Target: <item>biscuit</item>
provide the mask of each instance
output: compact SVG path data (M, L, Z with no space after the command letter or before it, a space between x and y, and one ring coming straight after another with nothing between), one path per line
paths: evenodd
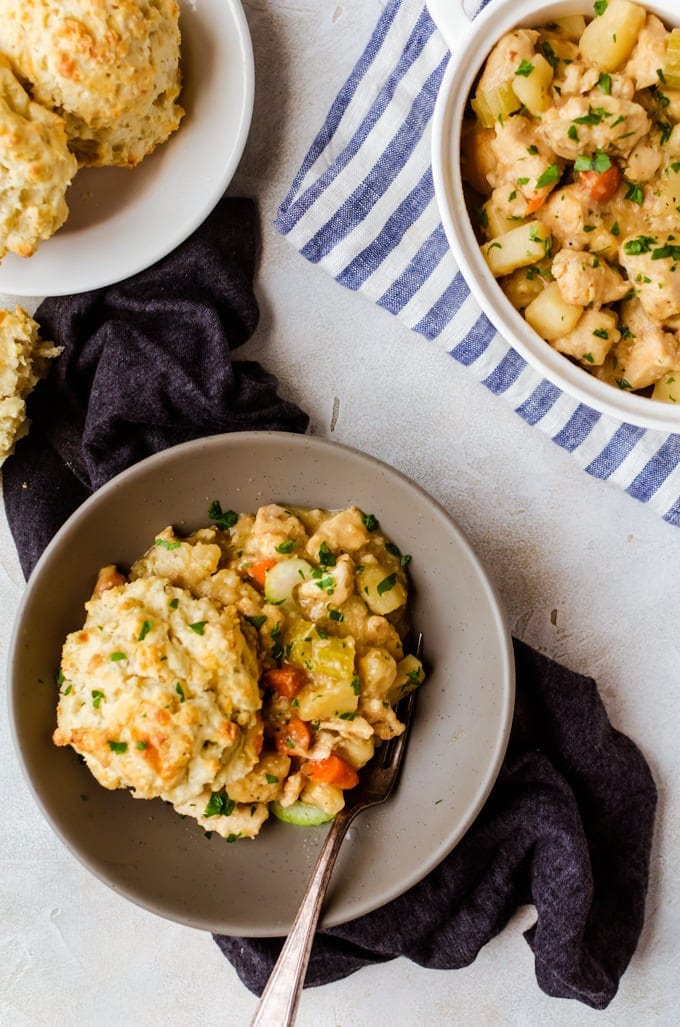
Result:
M66 221L68 210L65 195L69 184L77 169L77 161L69 151L63 119L31 100L15 76L6 58L0 56L0 162L2 169L0 180L0 260L9 250L27 258L34 253L40 241L48 238Z
M197 598L161 578L144 577L103 589L86 603L87 617L83 628L66 637L61 666L65 680L58 706L58 726L53 737L56 745L73 745L83 756L94 777L106 788L130 787L137 798L160 797L175 804L187 803L208 786L219 789L230 781L242 778L255 765L262 742L257 658L242 631L235 606L222 607L207 598Z
M16 441L27 433L29 425L26 415L25 400L40 379L46 375L50 359L58 355L62 349L39 339L39 326L22 308L18 307L14 311L0 310L0 466L12 451Z
M0 52L7 54L37 102L63 116L71 148L82 165L136 165L177 128L184 112L176 102L181 88L179 12L176 0L72 0L67 6L56 0L0 0Z

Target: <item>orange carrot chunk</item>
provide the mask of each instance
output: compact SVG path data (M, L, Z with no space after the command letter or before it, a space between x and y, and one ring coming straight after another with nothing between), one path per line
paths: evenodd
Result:
M325 759L311 761L305 766L304 771L312 780L333 785L341 789L351 789L358 784L359 778L355 769L337 754L332 754Z
M263 676L263 685L272 689L280 695L286 698L294 698L307 681L307 677L304 670L296 666L284 662L280 667L267 670Z
M276 558L266 558L254 563L246 569L249 577L262 589L264 589L266 572L279 562Z
M578 173L578 183L591 201L599 203L605 203L612 199L620 184L621 176L617 167L612 164L607 170L600 172L593 170L582 171Z

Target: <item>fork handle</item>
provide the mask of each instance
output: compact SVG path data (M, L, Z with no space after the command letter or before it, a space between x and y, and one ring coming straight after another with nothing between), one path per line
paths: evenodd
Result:
M357 810L341 810L335 817L321 850L292 927L261 997L250 1027L289 1027L293 1024L308 964L317 923L336 859L344 836Z

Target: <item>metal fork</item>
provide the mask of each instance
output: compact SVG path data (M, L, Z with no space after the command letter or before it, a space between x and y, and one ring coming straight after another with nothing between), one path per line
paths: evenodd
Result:
M398 714L405 726L405 731L382 747L368 766L362 770L359 786L347 793L347 804L335 817L320 853L292 927L261 997L250 1027L291 1027L294 1021L308 964L316 928L324 899L342 842L351 823L362 810L386 801L394 791L404 757L410 732L416 695L414 690L399 705ZM419 658L422 652L422 634L419 634L415 651Z

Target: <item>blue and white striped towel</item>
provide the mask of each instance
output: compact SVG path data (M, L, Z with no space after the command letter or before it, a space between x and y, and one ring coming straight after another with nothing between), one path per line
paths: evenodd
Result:
M435 201L430 158L431 121L438 90L448 61L448 50L423 5L409 0L388 0L371 40L333 104L278 213L275 225L309 261L319 264L347 288L361 292L429 340L439 343L494 393L504 398L527 423L537 426L571 454L588 474L615 483L673 524L680 525L680 437L624 424L590 409L559 390L528 365L494 329L468 291L448 246Z

